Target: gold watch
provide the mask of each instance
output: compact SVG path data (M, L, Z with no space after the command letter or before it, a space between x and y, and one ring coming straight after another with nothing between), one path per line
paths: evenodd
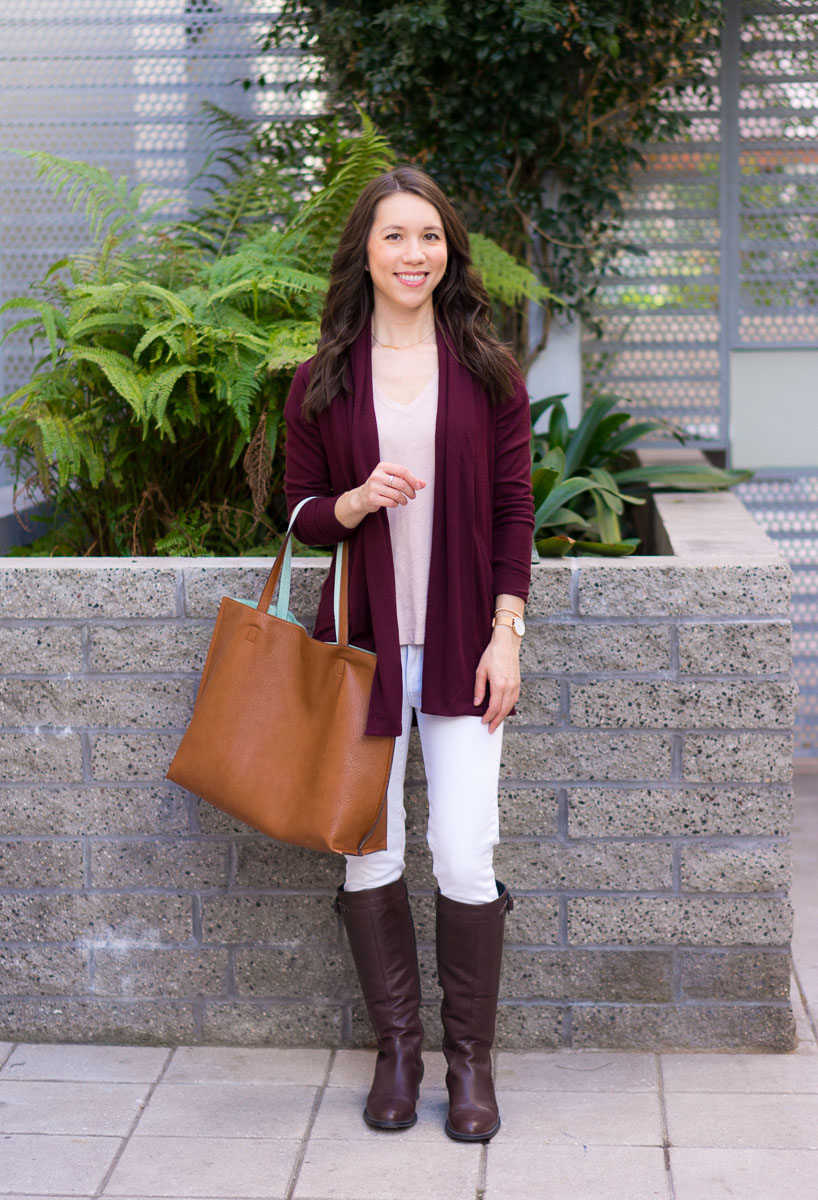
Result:
M495 615L492 622L492 629L497 625L509 626L521 639L525 632L526 628L525 623L522 617L518 615L512 617Z

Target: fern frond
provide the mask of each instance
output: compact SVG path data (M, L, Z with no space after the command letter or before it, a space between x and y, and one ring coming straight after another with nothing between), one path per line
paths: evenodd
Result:
M142 210L141 203L146 190L152 185L145 183L138 184L129 190L127 176L120 176L117 180L107 169L40 151L29 151L16 149L11 151L31 160L37 164L37 177L43 180L57 196L64 192L73 212L84 204L84 213L92 239L96 241L108 222L121 234L130 226L132 232L142 231L168 201L159 201Z
M480 234L471 234L469 238L473 264L482 277L484 285L491 298L514 308L529 300L541 304L555 299L550 290L540 283L533 271L518 261L494 241Z

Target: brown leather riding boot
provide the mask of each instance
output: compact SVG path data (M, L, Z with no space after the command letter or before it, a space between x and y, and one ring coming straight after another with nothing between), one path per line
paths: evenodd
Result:
M444 1032L443 1050L448 1064L446 1080L450 1104L444 1131L455 1141L488 1142L501 1127L492 1078L491 1049L493 1044L502 955L505 915L514 903L504 884L497 882L498 899L480 906L453 901L437 893L437 964L443 995L441 1010Z
M374 1078L363 1114L365 1121L372 1127L389 1130L407 1129L416 1123L417 1117L415 1110L424 1067L421 1056L423 1030L419 1016L420 984L414 928L405 880L401 879L379 888L348 892L339 887L335 904L343 919L351 951L369 1015L376 1034L378 1049Z

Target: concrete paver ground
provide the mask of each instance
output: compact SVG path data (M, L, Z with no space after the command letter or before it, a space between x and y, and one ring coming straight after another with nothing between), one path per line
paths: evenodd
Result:
M497 1051L496 1072L504 1126L489 1146L456 1145L444 1135L443 1057L429 1054L417 1126L397 1135L370 1130L360 1118L372 1064L372 1052L260 1048L99 1046L0 1043L0 1200L415 1200L800 1200L818 1200L818 803L818 762L796 764L794 998L799 1045L791 1054Z

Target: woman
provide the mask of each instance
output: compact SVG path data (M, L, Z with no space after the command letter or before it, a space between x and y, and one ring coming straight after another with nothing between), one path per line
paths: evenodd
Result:
M470 264L468 237L461 219L434 181L416 168L401 167L370 181L357 200L334 255L317 354L297 371L285 409L287 428L286 494L289 508L313 495L298 515L295 532L305 544L332 544L349 537L349 641L378 653L366 733L397 737L388 790L387 850L347 859L345 882L336 896L379 1049L363 1118L374 1128L396 1130L413 1126L422 1073L420 988L414 931L404 877L404 777L413 708L419 728L428 785L428 837L436 880L436 941L449 1098L446 1132L457 1141L488 1141L501 1126L490 1070L506 910L512 906L509 892L494 876L491 856L498 837L497 795L503 722L520 694L519 652L529 584L533 514L530 480L530 418L527 392L513 357L492 332L487 294ZM332 578L323 589L314 636L333 640Z

